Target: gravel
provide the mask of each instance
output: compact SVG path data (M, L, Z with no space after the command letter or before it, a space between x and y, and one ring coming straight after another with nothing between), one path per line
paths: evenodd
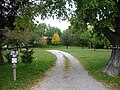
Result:
M88 74L85 70L81 65L77 59L70 54L62 51L56 50L47 50L50 52L54 54L55 56L56 54L57 60L56 65L44 80L39 83L39 84L32 88L34 90L110 90L104 86L99 82L95 80L90 76ZM69 59L71 63L71 67L69 71L70 72L65 73L64 64L64 56L65 56Z

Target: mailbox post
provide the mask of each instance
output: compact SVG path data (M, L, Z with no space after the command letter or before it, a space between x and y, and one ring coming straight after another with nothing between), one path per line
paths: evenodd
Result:
M15 82L16 80L16 66L17 62L18 52L16 49L12 50L10 55L13 57L11 58L12 60L11 59L13 66L12 65L13 70L13 78Z

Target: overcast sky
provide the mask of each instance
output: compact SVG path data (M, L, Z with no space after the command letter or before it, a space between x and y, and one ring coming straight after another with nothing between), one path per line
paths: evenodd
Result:
M60 29L61 29L61 31L68 29L69 25L70 27L70 22L66 21L58 20L55 18L54 20L51 18L43 20L41 20L40 16L35 18L37 22L38 20L39 22L40 23L46 23L48 25L49 23L50 26L57 27ZM67 8L71 9L69 10L71 11L66 12L69 13L69 12L73 14L75 13L73 12L77 9L76 8L73 1L72 0L72 4L71 2L72 6L71 8L67 2L66 7Z
M61 31L68 29L69 25L70 27L70 22L66 21L59 20L55 19L54 20L51 18L43 20L39 19L41 18L39 17L34 18L38 21L40 22L38 23L46 23L48 25L49 23L50 26L57 27L60 29L61 29Z

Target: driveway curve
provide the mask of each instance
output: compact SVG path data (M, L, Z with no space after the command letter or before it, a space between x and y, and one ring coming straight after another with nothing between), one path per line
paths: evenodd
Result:
M59 50L47 50L50 52L55 55L56 55L57 59L57 61L55 67L53 69L45 79L39 83L40 84L32 88L34 90L110 90L104 86L99 82L95 80L90 76L88 74L85 70L81 65L77 59L70 54ZM63 57L65 56L69 59L71 63L71 67L69 73L68 71L67 76L65 79L66 74L64 68L65 67L64 62L65 58Z

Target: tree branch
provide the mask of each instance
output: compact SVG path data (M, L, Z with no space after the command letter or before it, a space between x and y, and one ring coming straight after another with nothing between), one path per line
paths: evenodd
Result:
M105 36L111 43L111 44L116 45L120 45L120 36L115 32L111 31L108 27L103 27L105 28L101 29L101 31Z
M115 17L115 19L112 24L113 24L114 29L115 29L116 34L120 35L120 17Z
M114 0L114 1L116 4L120 12L120 0Z
M111 44L115 45L115 40L116 42L115 37L115 32L112 31L108 28L110 27L99 27L99 25L95 25L94 28L96 31L100 31L103 35L104 33L104 35L111 43Z

